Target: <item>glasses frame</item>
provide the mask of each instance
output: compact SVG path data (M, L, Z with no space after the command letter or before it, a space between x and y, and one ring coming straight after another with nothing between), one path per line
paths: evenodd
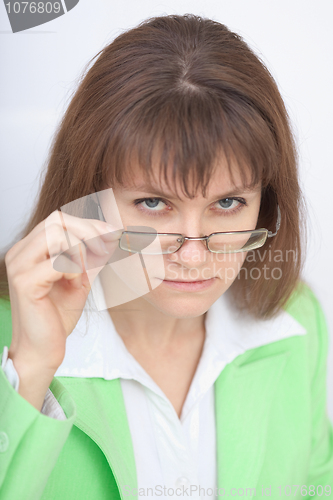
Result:
M267 229L263 228L252 230L239 231L223 232L219 232L211 233L210 235L201 237L189 237L185 236L180 233L153 233L149 232L145 233L141 233L136 231L123 231L121 238L119 240L119 248L125 251L133 253L144 253L142 252L132 252L127 248L123 248L121 245L121 239L124 234L147 234L159 236L170 235L179 236L182 240L179 247L175 250L170 252L163 252L158 255L165 255L175 253L180 250L180 249L186 240L203 240L206 242L206 246L209 251L213 253L218 253L227 254L243 252L249 250L239 250L228 252L223 252L211 250L209 247L209 239L213 236L219 234L253 234L266 233L266 237L262 244L250 249L256 249L262 247L266 242L268 238L275 236L278 232L280 228L281 220L281 214L279 206L277 204L277 212L278 212L276 224L276 228L275 233Z

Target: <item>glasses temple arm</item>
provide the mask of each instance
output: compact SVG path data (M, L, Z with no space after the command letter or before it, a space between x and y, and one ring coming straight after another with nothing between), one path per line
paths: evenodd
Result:
M277 204L277 210L278 212L276 224L276 230L273 234L271 231L268 231L268 237L271 237L276 235L279 230L281 222L281 214L279 206Z

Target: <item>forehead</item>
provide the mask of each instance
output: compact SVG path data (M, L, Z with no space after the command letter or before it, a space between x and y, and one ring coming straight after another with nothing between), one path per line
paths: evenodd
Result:
M114 186L126 192L133 193L153 193L158 195L181 200L188 198L182 188L182 183L179 175L173 178L169 169L167 178L163 178L155 168L154 176L148 176L140 169L132 169L131 175L119 185ZM261 185L260 181L255 183L251 182L251 174L249 168L244 176L244 169L242 172L236 164L232 165L231 171L232 175L225 164L222 162L217 164L209 179L205 192L205 197L210 198L215 196L236 194L241 192L258 190ZM190 180L187 183L189 190L193 194L190 198L196 198L202 196L201 185L196 185L193 177L188 176Z

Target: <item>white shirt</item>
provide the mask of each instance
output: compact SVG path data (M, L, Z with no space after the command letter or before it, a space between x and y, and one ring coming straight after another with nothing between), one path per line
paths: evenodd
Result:
M157 499L168 498L160 493L164 487L181 488L175 495L182 498L178 493L192 485L203 488L200 497L214 498L217 484L214 394L214 382L227 364L247 350L295 335L305 335L306 331L288 312L282 311L276 318L258 321L245 314L241 314L232 307L228 294L224 293L208 310L205 321L206 335L202 354L179 418L171 403L159 387L129 352L114 326L108 311L91 311L88 325L84 314L67 340L65 358L54 376L79 377L96 377L108 380L120 378L133 445L137 471L138 491ZM67 418L49 389L41 412L56 418ZM6 372L8 377L13 376L11 368ZM195 491L191 496L199 497Z

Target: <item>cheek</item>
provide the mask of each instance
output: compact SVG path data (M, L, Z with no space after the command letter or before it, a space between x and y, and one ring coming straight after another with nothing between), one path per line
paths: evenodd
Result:
M224 285L230 286L237 276L247 256L247 252L238 252L240 253L226 254L216 254L213 264L213 268L212 270L215 276L216 276L222 281Z

